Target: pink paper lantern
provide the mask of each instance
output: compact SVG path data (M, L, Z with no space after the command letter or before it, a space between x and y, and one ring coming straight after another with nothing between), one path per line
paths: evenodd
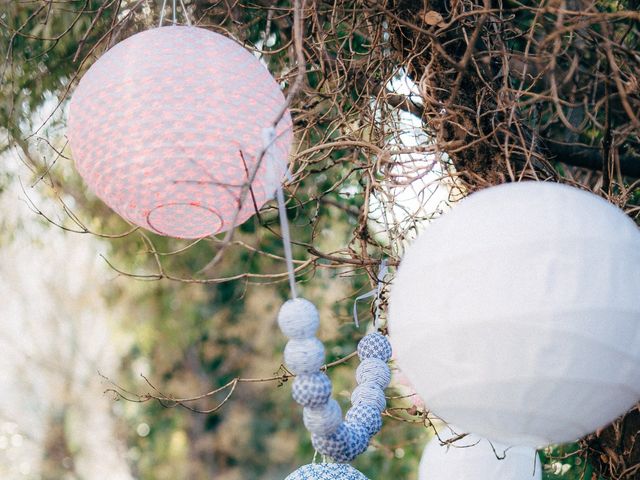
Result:
M245 221L273 195L285 172L292 141L292 122L288 111L276 126L276 138L258 166L258 160L263 147L265 129L272 127L285 102L278 84L255 56L235 42L221 35L200 28L171 26L149 30L135 35L114 46L87 71L74 93L70 108L68 137L78 171L97 196L128 221L160 234L182 238L199 238L228 230ZM243 187L255 171L255 178L241 202Z

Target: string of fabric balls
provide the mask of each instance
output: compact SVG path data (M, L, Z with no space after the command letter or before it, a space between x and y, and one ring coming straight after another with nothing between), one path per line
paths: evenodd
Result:
M358 344L357 351L360 361L356 374L357 385L351 396L351 406L343 422L341 407L332 397L332 383L327 374L321 371L325 358L324 346L316 336L320 321L318 311L313 303L303 298L295 298L285 302L278 315L278 323L281 330L289 339L284 351L284 361L287 368L296 375L292 388L292 397L303 409L303 423L311 435L312 444L317 452L339 462L350 462L366 450L371 439L382 428L382 413L387 406L384 392L391 380L391 372L388 363L392 353L391 346L386 337L376 331L363 337ZM314 475L321 470L331 473L337 472L344 476L326 478L366 478L349 466L323 463L305 466L288 476L286 480L302 480L315 469ZM307 478L320 478L316 476Z

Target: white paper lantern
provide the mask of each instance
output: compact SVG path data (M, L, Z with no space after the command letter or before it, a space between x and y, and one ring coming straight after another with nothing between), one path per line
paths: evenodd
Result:
M599 197L573 188L550 183L529 182L503 185L473 194L427 228L406 252L393 285L390 302L390 338L400 366L433 413L467 431L504 444L538 446L575 440L614 420L640 399L640 233L636 225L620 210Z
M424 449L419 469L419 480L541 480L542 475L541 461L535 449L528 447L513 447L509 448L496 443L492 443L478 436L470 434L448 445L441 445L438 438L432 439ZM452 431L446 428L438 434L443 441L453 437Z

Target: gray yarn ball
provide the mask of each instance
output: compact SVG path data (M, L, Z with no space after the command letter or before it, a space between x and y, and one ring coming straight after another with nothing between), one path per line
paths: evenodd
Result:
M351 402L353 406L361 404L367 404L375 406L381 413L386 407L386 399L383 391L376 384L361 384L356 387L352 393L351 398Z
M286 345L284 351L284 359L286 367L292 372L297 375L315 373L319 371L324 362L324 347L321 341L314 337L313 338L297 339L290 340Z
M383 390L387 388L391 380L391 371L386 362L374 357L370 357L361 361L356 371L356 380L358 384L373 383L379 386Z
M328 376L323 372L299 375L294 379L292 389L292 396L295 401L304 407L318 407L326 404L329 400L332 390L332 383Z
M289 300L283 304L278 314L277 322L282 332L288 337L294 339L301 339L314 337L319 327L320 321L318 311L313 303L303 298L298 298Z
M320 436L327 436L335 432L342 424L342 411L340 406L335 399L330 399L326 404L319 407L305 407L303 410L303 421L306 428L313 434Z
M379 432L382 427L382 418L380 410L376 406L368 404L363 403L353 406L348 410L345 418L347 423L355 424L359 424L365 427L369 436L371 437Z
M363 474L347 464L335 463L320 463L316 464L311 464L301 467L294 472L287 476L285 480L369 480Z

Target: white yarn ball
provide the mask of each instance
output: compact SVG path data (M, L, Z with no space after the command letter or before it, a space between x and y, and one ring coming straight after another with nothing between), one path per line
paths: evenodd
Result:
M286 345L284 351L284 358L286 367L293 373L297 375L314 373L320 370L324 362L324 356L325 354L324 347L321 341L314 337L313 338L297 339L290 340Z
M341 407L335 399L330 399L326 404L319 407L305 407L303 410L303 421L306 428L313 434L321 436L327 436L335 432L342 423L342 414Z
M319 327L320 320L318 311L313 303L303 298L291 299L284 303L279 311L277 321L282 332L288 337L294 339L301 339L314 337Z
M386 407L386 398L382 389L374 384L365 383L357 386L353 391L351 397L351 402L354 407L360 404L365 404L375 406L381 413Z
M375 357L370 357L362 360L356 370L356 380L358 384L373 383L383 390L387 388L391 380L391 371L387 363Z
M502 185L472 194L447 214L430 224L408 249L400 265L390 297L390 338L400 367L433 413L463 429L508 445L538 446L575 440L614 420L640 399L640 230L622 211L591 193L552 183L528 182Z
M419 480L542 480L541 461L535 449L528 447L508 447L490 442L475 435L470 434L448 445L441 445L438 438L433 438L424 449L419 469ZM453 436L446 428L446 433L440 432L440 439L447 440Z

